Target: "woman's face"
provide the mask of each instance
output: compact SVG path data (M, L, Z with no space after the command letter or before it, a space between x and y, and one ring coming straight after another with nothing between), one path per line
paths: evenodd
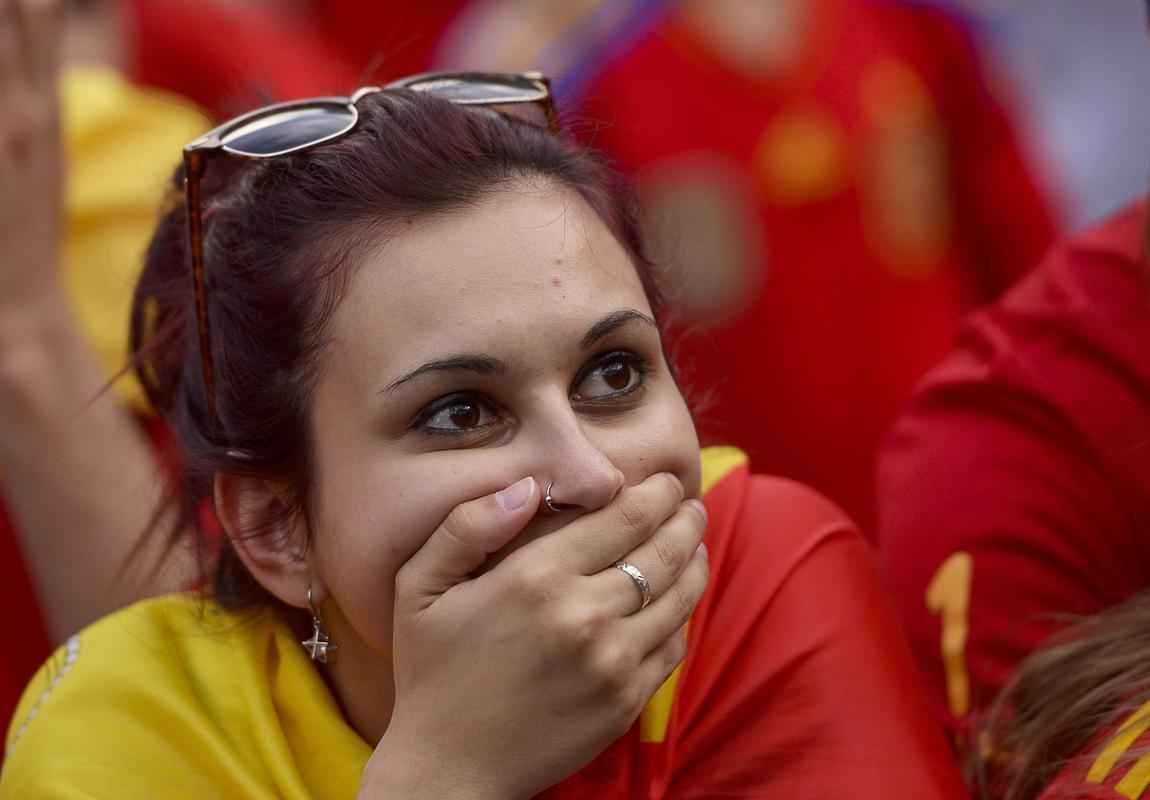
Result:
M532 475L542 489L553 481L554 501L576 507L560 514L540 513L515 543L521 545L608 503L620 489L664 470L678 475L689 497L699 492L699 451L692 419L666 365L648 301L628 255L589 206L575 193L538 182L526 182L472 207L407 225L359 268L334 316L315 396L312 423L317 471L311 503L311 568L325 595L324 611L342 659L389 664L395 575L454 507Z

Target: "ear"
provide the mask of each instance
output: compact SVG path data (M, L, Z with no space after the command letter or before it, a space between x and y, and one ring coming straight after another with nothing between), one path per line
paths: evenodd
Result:
M222 473L217 473L214 484L215 507L217 516L240 559L258 583L283 602L294 607L307 608L307 591L314 575L309 562L308 529L304 515L288 514L291 492L283 483L263 478ZM322 596L323 587L312 587Z

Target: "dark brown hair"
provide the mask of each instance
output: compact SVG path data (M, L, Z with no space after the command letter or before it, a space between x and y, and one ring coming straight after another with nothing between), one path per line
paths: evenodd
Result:
M1086 785L1084 779L1089 767L1110 734L1150 698L1150 590L1111 611L1077 623L1056 636L1023 663L998 700L989 725L989 742L994 753L980 771L985 795L1006 800L1035 800L1064 770L1071 769L1060 798L1091 797L1100 787ZM1146 754L1145 749L1134 749L1123 756L1124 762Z
M492 193L538 179L579 192L631 255L657 317L663 312L651 266L644 255L630 192L592 153L530 124L405 91L389 91L364 97L358 105L362 117L355 131L339 140L299 153L267 160L215 159L205 185L205 252L216 388L216 418L209 416L201 373L188 262L181 171L175 175L173 198L153 236L134 298L131 333L137 372L151 402L173 428L180 446L182 466L162 515L171 542L192 534L217 602L232 609L264 606L272 599L247 572L226 539L213 542L209 515L217 471L269 477L290 487L292 497L281 514L306 514L312 470L308 409L328 324L364 248L376 245L405 221L473 206ZM243 535L268 535L282 515Z

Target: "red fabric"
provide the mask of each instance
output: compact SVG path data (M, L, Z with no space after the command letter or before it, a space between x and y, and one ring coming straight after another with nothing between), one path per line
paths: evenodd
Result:
M409 3L387 3L368 0L314 0L312 4L317 22L332 47L340 50L347 61L358 69L379 68L372 70L372 81L384 81L432 69L436 49L443 33L454 18L468 4L467 0L425 0Z
M227 118L270 102L334 94L345 95L359 86L360 67L349 62L343 53L325 41L319 28L306 18L206 0L125 0L131 18L131 75L134 81L185 96L219 118Z
M752 218L765 231L766 257L755 266L758 286L739 316L701 337L683 339L680 352L689 385L705 387L713 403L698 419L704 440L734 442L750 454L756 470L789 475L829 495L869 532L873 518L873 461L882 436L918 380L948 349L961 312L977 301L990 297L1039 260L1054 234L1052 216L1026 166L1002 109L988 90L972 45L962 33L932 9L858 0L814 0L812 33L799 67L776 80L758 80L725 64L673 16L605 67L591 91L577 127L590 143L607 151L624 171L639 179L679 157L701 151L720 154L742 174L754 176ZM874 232L872 196L884 179L872 173L883 137L868 110L875 75L892 64L925 89L923 118L937 122L925 139L941 150L946 174L937 191L952 210L943 223L950 231L940 250L918 262L899 261ZM837 149L834 179L807 199L778 198L763 167L763 143L779 121L803 114L821 119ZM902 148L913 181L915 145Z
M35 600L36 595L31 578L26 569L11 521L0 497L0 608L5 609L5 644L0 650L0 729L7 730L9 720L27 683L52 651L40 610Z
M206 0L125 0L131 19L131 74L135 81L186 96L219 118L228 118L265 103L323 95L346 94L363 83L385 81L430 69L441 34L465 3L461 0L432 0L411 4L367 2L363 0L315 0L310 14L275 12Z
M0 484L0 608L5 609L6 643L0 650L0 730L7 730L9 720L27 683L51 653L50 639L37 598L37 592L24 560L13 523L6 511L2 488ZM171 469L174 465L174 456L170 449L170 434L158 418L150 417L141 420L142 426Z
M893 795L921 800L966 797L959 776L940 733L930 717L909 652L887 596L878 583L869 550L854 527L839 510L808 489L785 480L754 476L743 466L727 476L704 498L711 517L707 537L712 569L710 586L689 627L689 649L663 743L641 743L635 729L582 771L543 795L548 800L605 797L695 799L725 797L760 798L851 798L855 800L889 800Z
M972 568L963 669L969 674L971 710L985 709L1016 665L1060 625L1051 614L1092 614L1117 604L1150 585L1146 519L1150 519L1150 273L1143 255L1147 206L1140 204L1053 250L1038 269L996 305L973 316L961 331L957 349L926 379L885 445L880 464L880 547L885 570L909 629L916 657L925 672L936 711L956 740L964 739L970 721L948 702L946 673L940 654L940 619L927 606L925 596L941 565L959 552L970 553Z

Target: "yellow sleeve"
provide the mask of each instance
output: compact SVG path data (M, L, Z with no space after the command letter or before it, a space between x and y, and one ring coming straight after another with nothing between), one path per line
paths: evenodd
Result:
M66 225L63 252L65 285L80 327L94 348L109 378L124 370L128 356L128 326L132 295L147 244L158 218L160 203L185 145L209 127L207 119L191 105L175 97L136 87L108 69L77 68L66 71L62 83L62 108L68 176L65 195ZM127 376L116 382L115 391L137 411L146 411L143 393L133 377Z
M178 615L191 619L190 603L177 596L140 603L103 619L73 637L44 664L27 689L11 722L0 780L0 800L153 800L196 800L238 797L268 800L275 796L268 781L242 762L244 727L240 719L227 726L205 714L198 699L204 692L235 698L234 687L215 687L196 678L183 652L194 635L175 628L170 621ZM202 631L199 638L211 641Z

